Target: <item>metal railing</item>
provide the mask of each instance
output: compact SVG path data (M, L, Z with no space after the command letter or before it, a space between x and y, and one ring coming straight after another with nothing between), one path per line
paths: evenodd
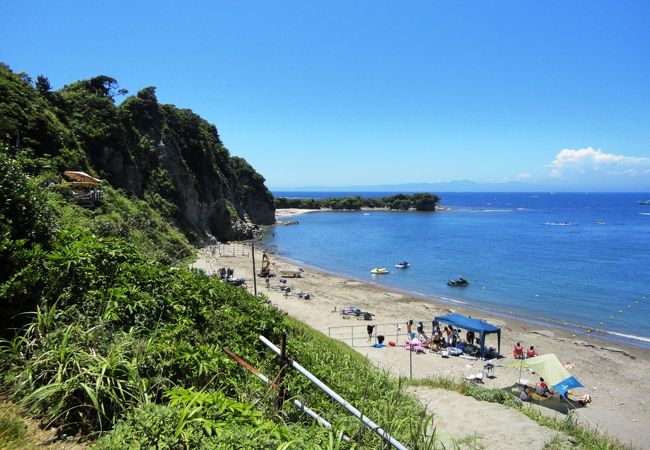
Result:
M377 336L384 336L385 343L391 340L395 341L396 345L400 345L400 337L402 341L410 339L406 331L406 324L398 323L386 323L378 324L371 321L364 321L364 325L345 325L328 327L328 336L335 339L347 342L349 341L352 347L356 347L371 346L377 342ZM368 325L374 326L372 333L368 335ZM415 332L418 321L414 321L413 332Z
M213 257L243 256L248 257L250 254L251 248L250 244L246 243L236 242L231 243L220 243L212 244L206 247L207 254Z

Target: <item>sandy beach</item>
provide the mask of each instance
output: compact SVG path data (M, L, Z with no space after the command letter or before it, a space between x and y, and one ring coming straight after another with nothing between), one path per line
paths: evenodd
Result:
M650 448L649 394L644 390L644 379L650 372L650 351L638 347L616 345L589 335L574 335L569 332L461 308L434 298L417 297L367 282L342 277L305 267L299 267L275 254L270 254L271 271L276 274L285 269L300 270L301 278L287 278L286 285L292 289L288 296L281 289L280 276L272 277L268 286L263 278L257 278L257 291L287 313L327 335L346 342L379 367L397 375L425 378L436 375L460 379L481 372L486 361L454 357L444 358L438 353L415 354L405 350L402 345L406 338L406 320L424 321L425 330L430 330L433 316L456 312L485 320L502 328L501 353L505 357L490 361L496 366L493 377L484 377L485 387L505 388L515 385L520 379L520 370L505 367L512 360L512 348L517 341L526 348L533 344L540 354L553 353L585 387L576 390L576 394L589 393L593 400L587 407L576 410L575 418L635 448ZM481 448L542 448L555 432L540 426L522 414L501 405L478 401L453 392L419 387L412 392L435 414L437 430L444 442L476 435ZM246 288L251 292L255 289L250 244L234 243L203 249L193 266L211 273L222 267L233 267L235 276L247 278ZM368 324L377 325L376 334L384 335L387 341L396 341L398 346L378 349L371 346L375 341L368 339L366 328ZM371 322L340 315L340 309L351 304L374 314ZM542 413L561 417L565 415L547 406L536 406ZM534 384L539 378L534 374L523 370L521 377ZM280 213L279 220L294 219L300 211ZM256 269L261 267L262 251L255 251ZM497 347L497 339L492 335L485 340L487 345ZM310 298L306 301L298 293L308 293Z

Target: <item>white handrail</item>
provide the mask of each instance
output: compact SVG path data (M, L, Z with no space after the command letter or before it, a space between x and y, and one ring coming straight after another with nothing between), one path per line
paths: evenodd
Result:
M361 421L370 429L381 437L395 448L399 450L409 450L405 446L394 438L387 432L364 415L357 409L298 363L294 361L290 361L292 367L305 376L334 400L340 404ZM264 344L277 354L281 355L281 350L265 337L260 334L259 338Z
M256 376L267 385L272 386L273 384L270 379L263 374L257 369L254 368L240 357L232 352L228 349L225 349L226 353L237 362ZM332 424L312 410L303 403L296 399L291 400L295 406L318 422L322 426L329 429L332 429ZM343 434L341 438L347 442L350 442L350 438L344 434Z

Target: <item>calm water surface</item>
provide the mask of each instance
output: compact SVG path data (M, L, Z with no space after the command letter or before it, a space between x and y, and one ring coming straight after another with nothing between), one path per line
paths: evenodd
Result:
M450 207L451 211L431 213L375 211L365 212L320 212L301 215L297 226L278 226L265 236L265 245L276 244L282 256L332 272L404 290L441 297L447 301L464 303L468 306L555 324L571 323L579 327L604 329L608 338L650 347L650 206L639 205L638 201L650 198L650 194L500 193L444 193L442 206ZM446 286L447 280L461 275L470 281L469 287L453 288ZM386 275L370 275L370 269L377 266L388 267L392 273ZM316 197L315 193L273 193L277 196L297 196ZM393 266L402 260L408 260L412 266L404 271ZM318 193L319 197L332 197L350 194Z

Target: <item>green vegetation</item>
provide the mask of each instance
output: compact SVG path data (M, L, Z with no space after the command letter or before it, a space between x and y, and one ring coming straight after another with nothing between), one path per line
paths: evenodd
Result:
M39 76L35 84L25 74L15 74L0 64L0 266L0 391L46 427L55 427L59 436L76 436L101 449L143 448L288 449L381 449L383 441L294 370L284 374L289 397L299 399L332 423L332 430L321 428L289 402L276 411L276 392L245 371L222 351L227 346L274 380L278 376L277 358L258 341L260 333L276 343L286 333L289 354L412 450L437 448L433 420L416 400L405 394L405 380L389 377L343 343L334 341L268 305L265 299L180 264L194 252L185 235L168 222L187 206L179 199L174 176L157 158L159 128L181 156L174 170L186 165L187 182L199 186L211 179L230 185L239 177L242 185L218 201L229 221L240 214L244 203L261 205L258 215L271 196L259 195L265 181L244 160L230 158L226 149L218 146L216 130L190 111L156 103L153 88L146 88L117 107L113 98L125 94L109 76L74 83L54 93L45 77ZM72 201L71 190L60 183L60 172L71 165L106 177L100 170L108 148L119 149L109 155L124 163L120 168L140 167L144 191L133 193L137 186L117 188L109 182L103 185L104 200L94 209L83 209ZM24 420L3 402L0 409L0 448L33 448ZM372 207L429 210L439 200L430 194L373 199ZM587 448L619 448L568 421L554 424ZM485 393L448 382L446 388L463 389L484 400L509 404L495 393ZM355 210L367 200L355 197L318 205ZM556 423L540 416L534 420Z
M0 283L1 308L12 313L3 317L0 365L2 390L44 425L56 427L58 434L95 440L98 448L378 448L381 440L293 370L284 377L290 396L300 399L333 424L333 430L322 429L289 402L279 411L274 410L275 393L231 360L221 350L227 346L274 379L278 372L276 359L256 338L261 333L277 343L282 332L288 335L288 353L411 448L431 448L436 441L423 433L430 420L416 401L405 394L401 380L390 378L342 343L335 342L283 314L247 292L201 273L172 264L191 250L186 240L143 201L131 198L107 185L103 204L94 210L84 209L69 201L66 189L52 182L49 174L27 177L19 160L0 151L0 187L4 202L0 203L0 258L7 269ZM21 437L22 422L16 417L4 422L0 448ZM351 444L342 440L343 434L351 437Z
M424 193L418 193L414 194L400 194L378 198L363 198L359 196L321 199L291 198L275 198L275 208L321 209L346 210L358 210L362 208L375 208L406 211L406 210L427 211L435 211L435 207L439 203L440 198L434 194Z
M273 198L264 184L264 179L242 158L231 157L228 150L223 144L215 127L190 110L158 103L154 87L145 87L135 95L124 98L127 92L119 87L115 79L102 75L73 83L53 92L47 78L40 74L35 82L25 73L14 74L8 66L0 63L0 139L4 151L19 163L23 171L32 176L41 176L49 182L59 183L62 172L66 170L80 170L103 179L129 197L143 200L167 220L171 221L193 242L214 236L222 240L251 237L252 227L245 225L248 219L254 224L271 224L274 220Z
M16 416L14 409L9 405L2 403L0 406L0 446L3 442L8 445L10 444L15 447L25 442L27 426L25 422L20 417Z

